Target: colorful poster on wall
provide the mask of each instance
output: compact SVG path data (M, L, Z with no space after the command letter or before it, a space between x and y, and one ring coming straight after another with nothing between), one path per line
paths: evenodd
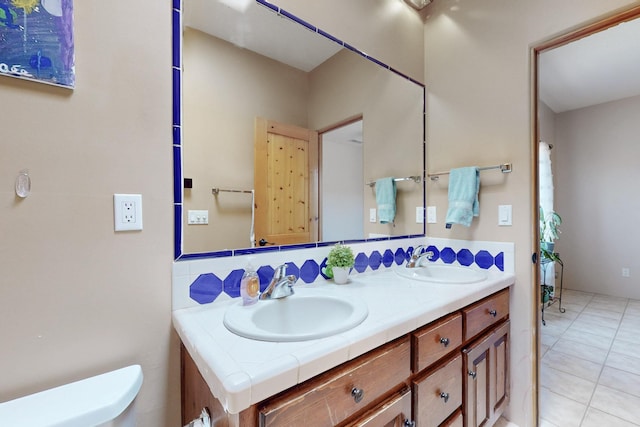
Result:
M22 78L50 84L73 88L75 83L73 23L73 0L0 0L0 75Z

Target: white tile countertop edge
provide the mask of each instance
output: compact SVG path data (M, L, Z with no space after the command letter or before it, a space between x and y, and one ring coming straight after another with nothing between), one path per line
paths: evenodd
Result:
M369 309L368 317L359 325L348 331L326 338L297 342L267 342L248 339L232 334L223 324L224 311L231 305L239 303L239 299L216 302L198 307L173 311L173 324L183 343L212 392L229 414L236 414L256 403L369 351L513 284L515 279L513 274L489 271L487 280L471 284L432 284L402 278L390 270L360 274L351 277L348 285L336 285L331 282L296 286L296 292L324 292L348 297L353 295L365 300Z

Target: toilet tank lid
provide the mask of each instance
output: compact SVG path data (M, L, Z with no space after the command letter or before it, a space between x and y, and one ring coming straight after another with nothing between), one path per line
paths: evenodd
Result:
M127 367L9 401L0 404L0 425L15 426L68 427L76 426L83 427L102 424L116 418L129 406L139 392L143 379L142 369L138 364Z

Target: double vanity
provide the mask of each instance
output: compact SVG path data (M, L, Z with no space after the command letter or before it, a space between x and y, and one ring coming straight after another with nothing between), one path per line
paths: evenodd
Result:
M183 424L197 417L205 406L210 411L213 425L220 426L436 426L491 426L509 402L509 287L515 282L512 274L500 272L432 264L433 269L407 269L403 266L383 271L352 275L348 285L336 285L325 281L295 286L295 294L280 300L258 301L255 305L244 307L239 299L230 299L206 305L174 311L174 325L181 339Z

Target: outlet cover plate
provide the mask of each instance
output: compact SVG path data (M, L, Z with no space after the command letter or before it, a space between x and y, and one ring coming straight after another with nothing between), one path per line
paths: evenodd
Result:
M142 214L142 196L139 194L114 194L114 231L135 231L143 229Z

